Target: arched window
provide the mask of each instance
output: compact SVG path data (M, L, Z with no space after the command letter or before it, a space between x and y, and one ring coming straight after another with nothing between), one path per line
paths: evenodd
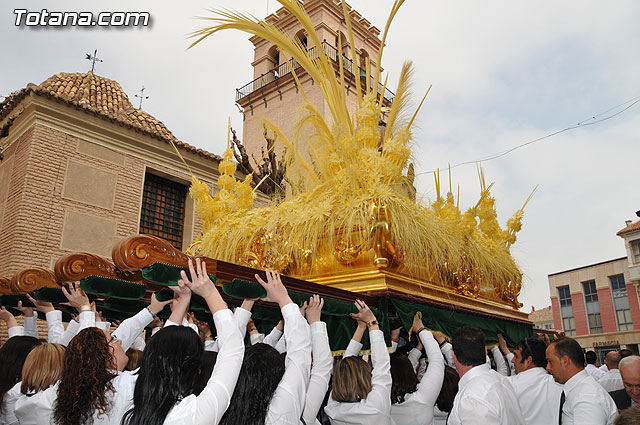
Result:
M298 41L306 48L308 48L308 43L307 36L304 30L301 30L297 32L294 38Z
M279 50L277 46L272 46L269 50L267 54L267 55L269 59L272 63L272 68L274 68L278 66L280 62L280 57Z

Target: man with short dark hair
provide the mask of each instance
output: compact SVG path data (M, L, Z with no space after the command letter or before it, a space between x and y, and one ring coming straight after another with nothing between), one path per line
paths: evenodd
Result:
M576 341L568 337L564 337L548 346L546 350L547 369L558 383L564 385L560 401L560 425L612 425L617 415L617 409L613 400L600 384L593 379L584 369L585 358L582 349Z
M620 353L613 351L611 351L605 355L605 363L607 366L608 370L603 377L597 381L602 385L604 389L608 392L616 391L624 389L624 387L618 366L621 359Z
M547 363L545 355L546 345L543 341L533 338L527 338L518 342L514 348L512 361L516 374L507 378L513 387L525 421L526 425L540 425L557 424L559 419L559 408L562 391L562 386L555 382L552 376L545 370Z
M505 377L492 370L486 362L485 334L479 329L471 326L464 326L455 331L452 338L453 354L454 363L461 378L458 385L458 392L454 400L454 404L447 422L448 425L490 424L501 425L521 425L525 424L514 390Z
M585 370L597 381L605 376L606 372L600 369L596 366L597 360L597 356L594 351L590 350L585 353L585 358L587 364Z
M619 365L619 369L623 383L625 389L615 391L609 393L620 411L628 408L631 406L640 404L640 356L631 355L622 359Z

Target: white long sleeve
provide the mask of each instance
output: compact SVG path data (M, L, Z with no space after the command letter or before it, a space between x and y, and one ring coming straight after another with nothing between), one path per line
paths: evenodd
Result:
M203 425L218 424L229 405L238 378L244 355L244 344L240 333L235 323L232 312L228 308L215 313L213 317L218 336L219 350L216 362L210 378L202 392L197 396L193 394L188 396L179 402L169 413L164 421L164 425L179 425L188 424Z
M310 330L308 323L301 314L297 305L291 303L286 305L281 309L284 320L284 337L287 342L287 352L285 360L285 372L273 395L266 417L265 424L299 424L304 406L309 380L311 361L311 352L312 348Z
M246 332L246 328L249 321L251 317L251 312L238 306L233 313L234 319L242 337L244 339ZM217 337L213 340L205 341L204 343L205 351L219 352Z
M284 336L279 339L274 348L281 354L285 353L287 350L286 341L286 337Z
M37 338L40 336L38 336L37 319L37 315L34 314L34 316L28 317L23 317L24 323L24 330L25 336L29 336Z
M24 336L25 332L24 331L24 327L22 326L13 326L13 327L7 329L8 337L9 338L11 338L17 336Z
M256 333L258 334L254 334L250 335L250 341L251 345L255 345L259 343L263 343L265 338L265 335L261 333Z
M505 357L505 359L510 369L510 376L516 376L515 365L513 362L514 354L510 352Z
M418 366L419 360L422 354L422 352L416 348L412 348L408 354L407 356L412 365L414 371L417 371L416 370Z
M62 320L62 312L58 310L53 310L45 314L48 330L48 343L61 343L62 337L64 333L64 326Z
M80 326L79 322L72 320L68 324L65 330L60 339L59 343L65 346L67 346L70 341L78 333Z
M278 341L279 341L283 334L277 327L274 327L268 335L264 337L263 343L275 348L276 345Z
M496 366L496 371L504 376L509 376L509 368L498 346L494 346L490 350L495 362Z
M363 346L363 344L351 338L343 356L343 358L354 356L359 356Z
M310 377L302 418L306 424L310 424L314 423L327 391L332 371L333 363L326 326L326 323L319 321L310 324L311 333L313 362Z
M455 365L453 359L453 355L452 346L450 343L446 342L440 349L442 354L443 354L446 364L447 365L451 367L455 368Z
M146 326L152 322L154 318L151 312L145 307L135 315L121 322L117 329L112 334L112 336L120 340L124 351L128 350L135 340L143 331Z
M80 325L78 331L79 332L87 328L96 326L95 313L92 311L82 311L84 312L80 312L78 316L79 324Z

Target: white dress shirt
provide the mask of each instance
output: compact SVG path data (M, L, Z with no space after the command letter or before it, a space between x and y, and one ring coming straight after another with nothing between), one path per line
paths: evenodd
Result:
M592 364L588 364L585 368L586 371L597 381L603 377L606 373L607 371L596 367L596 366Z
M382 331L374 330L369 333L371 348L371 360L373 365L372 376L372 388L367 397L359 402L336 402L330 395L325 411L332 424L342 425L351 424L367 424L394 425L390 415L391 407L391 389L392 381L390 373L390 362L389 353L385 343Z
M504 376L509 376L509 367L498 346L493 346L490 350L495 363L497 372Z
M284 337L287 341L287 352L285 360L285 372L273 395L266 416L265 425L281 425L300 424L300 420L304 407L309 379L311 363L311 353L312 349L310 328L306 320L301 314L298 305L291 303L286 305L281 309L284 320Z
M391 416L397 425L432 425L434 418L434 407L442 386L444 375L444 358L436 341L431 332L427 330L422 330L419 335L420 340L425 349L429 362L427 369L415 392L405 395L405 400L404 402L391 405Z
M218 424L221 418L227 409L237 381L244 355L244 345L242 337L230 310L224 309L215 313L213 317L218 336L219 349L215 365L210 378L200 395L191 394L180 401L171 409L164 422L165 425L191 425Z
M269 334L264 337L263 343L275 348L277 343L281 338L283 334L277 327L274 327Z
M497 425L524 425L525 423L513 388L506 377L492 370L486 363L472 368L463 375L459 382L459 389L454 401L454 405L448 420L447 425L473 424L482 425L488 424Z
M34 314L34 316L28 317L23 317L24 323L24 332L25 336L31 336L37 338L39 338L38 334L37 321L37 315Z
M443 344L441 348L441 352L443 355L447 366L449 366L453 368L455 368L455 364L453 360L453 355L452 346L450 343L446 342Z
M137 376L132 372L120 372L119 374L111 380L115 391L106 393L110 407L106 414L100 415L96 411L93 416L93 425L119 425L124 414L132 405L133 392ZM35 396L29 397L23 396L26 400L21 401L20 411L23 412L26 423L31 423L42 424L41 418L47 418L51 417L54 405L56 400L59 383L56 384L39 393ZM38 417L34 417L37 413Z
M318 321L310 324L312 344L312 365L302 418L307 425L317 423L317 415L322 404L327 391L333 367L333 363L326 326L326 323Z
M604 389L608 392L616 391L624 389L623 383L619 369L611 369L603 375L603 377L598 380L598 383L603 386Z
M52 416L52 410L50 402L44 392L44 391L28 396L21 393L15 404L15 414L19 421L20 425L49 425L53 423Z
M0 415L0 424L5 425L18 425L18 420L15 414L15 405L21 393L20 392L21 382L18 382L5 394L2 400L2 412Z
M567 381L564 385L565 401L562 411L562 425L612 425L618 413L616 405L605 389L589 375L586 371L582 370Z
M556 383L552 376L543 367L534 367L507 378L511 384L517 397L526 425L554 425L558 424L559 416L559 408L562 391L562 385Z
M512 352L509 352L505 357L505 358L510 370L510 376L515 376L516 374L515 367L515 363L514 365L513 360L515 356Z

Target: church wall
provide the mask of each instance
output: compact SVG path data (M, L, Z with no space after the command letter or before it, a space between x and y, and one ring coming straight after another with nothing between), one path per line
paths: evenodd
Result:
M0 164L1 187L0 192L0 276L10 277L9 270L14 270L11 265L18 260L20 256L25 254L25 247L19 243L21 236L30 233L29 226L20 219L19 212L22 208L24 196L23 195L26 171L33 132L31 129L20 136L4 153L4 158Z

